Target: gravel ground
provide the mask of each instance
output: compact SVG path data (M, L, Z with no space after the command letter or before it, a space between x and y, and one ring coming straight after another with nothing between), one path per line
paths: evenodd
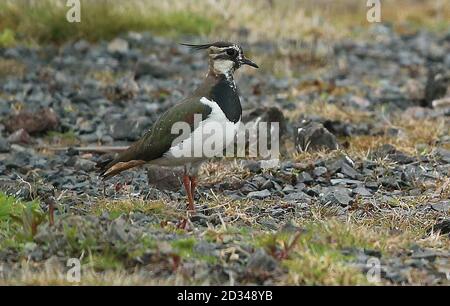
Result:
M450 262L449 240L450 126L450 35L436 35L428 32L399 36L387 27L379 26L372 29L370 42L340 41L329 47L317 67L291 57L294 73L287 77L273 77L267 59L281 57L273 44L262 42L243 46L264 63L259 71L244 71L237 74L246 121L261 119L279 121L286 150L278 167L265 170L260 160L213 160L203 167L197 196L198 212L186 220L184 193L176 175L164 169L129 171L105 183L98 179L94 165L100 154L82 148L97 146L124 146L140 137L162 113L198 85L207 68L204 53L194 53L170 40L143 34L131 33L107 42L93 44L83 41L53 47L0 49L0 63L7 73L0 73L0 190L23 201L38 199L42 210L47 212L51 203L56 203L55 224L41 223L30 239L21 240L5 232L1 237L16 241L0 244L1 279L6 283L27 283L35 281L34 272L44 282L55 282L58 276L42 278L42 271L64 271L68 257L82 258L85 269L95 276L85 282L159 283L208 284L279 284L328 283L336 264L338 277L330 283L366 283L371 259L380 264L380 282L387 284L449 284ZM333 260L318 277L313 277L307 259L315 260L322 255ZM311 246L318 241L329 251L314 253ZM363 146L362 141L373 141L373 145ZM343 277L339 271L351 275L350 279Z

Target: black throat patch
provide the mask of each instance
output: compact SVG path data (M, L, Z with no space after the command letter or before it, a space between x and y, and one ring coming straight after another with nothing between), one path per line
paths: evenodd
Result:
M224 113L228 120L234 123L238 122L240 119L242 114L242 110L239 97L237 88L232 78L228 78L224 75L220 75L219 80L212 88L210 92L210 98L218 104L221 109Z

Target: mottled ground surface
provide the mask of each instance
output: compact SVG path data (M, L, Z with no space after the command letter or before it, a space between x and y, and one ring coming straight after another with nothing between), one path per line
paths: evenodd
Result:
M86 284L422 284L449 284L450 262L449 240L450 178L450 104L449 100L450 34L434 34L425 31L404 35L397 34L388 27L376 26L369 32L367 42L341 41L330 45L306 46L261 42L243 46L247 54L261 66L260 70L241 69L236 75L247 120L281 120L283 143L279 167L264 170L260 161L251 159L218 159L204 164L201 171L196 214L189 217L185 211L186 197L176 177L161 169L150 171L150 187L145 169L126 172L103 184L94 169L99 154L82 148L97 146L123 146L135 140L165 111L198 85L207 70L205 54L192 52L171 40L144 34L130 33L112 41L93 44L82 41L55 46L0 48L0 284L66 284L67 259L78 258L82 261L81 283ZM52 202L56 207L55 224L49 227L48 210ZM284 76L275 75L281 66L290 68Z

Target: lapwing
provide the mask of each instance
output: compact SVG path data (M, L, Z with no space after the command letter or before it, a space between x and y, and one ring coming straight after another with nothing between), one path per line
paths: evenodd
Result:
M151 164L169 167L185 167L182 181L187 194L189 211L194 211L194 194L197 183L198 170L202 162L212 157L222 156L224 149L233 143L241 122L242 110L238 90L232 74L243 65L248 65L258 69L257 64L245 57L241 46L228 42L216 42L202 45L182 44L197 50L207 50L209 58L209 70L203 82L193 93L165 112L143 136L126 150L114 157L101 161L97 164L101 171L100 176L105 180L125 170L146 164ZM204 151L204 145L207 140L211 142L211 137L215 145L208 148L208 155ZM180 124L188 127L188 131L177 129L175 125Z

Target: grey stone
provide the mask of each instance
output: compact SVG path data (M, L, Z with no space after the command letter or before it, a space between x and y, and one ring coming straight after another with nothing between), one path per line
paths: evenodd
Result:
M278 266L278 264L276 260L265 252L263 249L257 249L249 258L249 259L247 263L247 269L251 270L274 271Z
M174 191L179 190L182 182L183 170L182 168L168 168L156 166L148 166L147 176L149 185L150 185L158 189L166 190L170 190Z
M346 179L331 179L330 182L333 185L358 185L362 184L362 182L358 180Z
M432 261L433 261L441 254L433 250L425 250L419 249L421 250L416 251L412 254L412 258L415 259L426 259Z
M308 151L312 151L324 149L335 150L339 147L335 136L326 129L322 124L314 122L310 122L301 126L297 128L296 133L296 146L297 150L301 152Z
M434 153L437 157L441 160L446 163L450 163L450 150L449 150L442 148L437 148Z
M10 151L11 149L10 143L4 138L0 136L0 153L6 153Z
M78 158L74 166L75 169L80 170L87 172L89 172L95 169L96 163L90 160L79 158Z
M19 129L8 136L7 141L12 144L29 144L33 142L33 140L25 129Z
M444 212L449 212L450 210L450 200L446 200L433 204L431 204L432 209L437 211Z
M351 179L356 179L358 177L359 173L355 170L351 166L346 163L343 163L341 167L341 168L340 172L348 177L353 178Z
M308 172L304 171L300 173L299 173L297 177L297 181L300 183L309 183L313 181L313 179L311 175Z
M372 194L368 189L362 186L358 186L357 188L353 189L353 193L363 196L371 196Z
M282 190L284 193L288 194L294 192L295 190L294 186L290 185L292 184L288 184L284 186Z
M316 167L313 172L315 176L319 177L327 173L328 169L322 166L318 166L320 167Z
M255 191L259 190L258 189L257 186L256 186L253 184L249 182L245 183L243 187L240 188L240 191L245 194L248 193Z
M333 187L335 188L329 188L326 192L325 191L323 196L322 201L324 204L329 203L336 205L341 205L345 206L349 205L352 201L353 200L349 195L349 191L345 188Z
M275 187L275 186L274 182L270 180L266 180L261 186L260 189L271 189Z
M126 224L124 220L120 217L116 219L110 224L108 233L110 237L114 240L118 240L124 242L128 240L129 236L126 232L125 229Z
M261 165L259 161L253 160L242 160L240 163L243 168L251 172L256 173L257 173L261 172Z
M283 198L285 201L292 202L304 202L309 204L311 201L311 197L306 194L303 192L294 192L296 193L291 193L287 195Z
M253 191L247 194L248 199L249 198L256 199L263 199L268 197L271 196L271 192L269 190L265 189L264 190L258 191Z
M194 251L199 254L203 256L216 256L216 246L215 244L203 241L199 241L194 247Z

